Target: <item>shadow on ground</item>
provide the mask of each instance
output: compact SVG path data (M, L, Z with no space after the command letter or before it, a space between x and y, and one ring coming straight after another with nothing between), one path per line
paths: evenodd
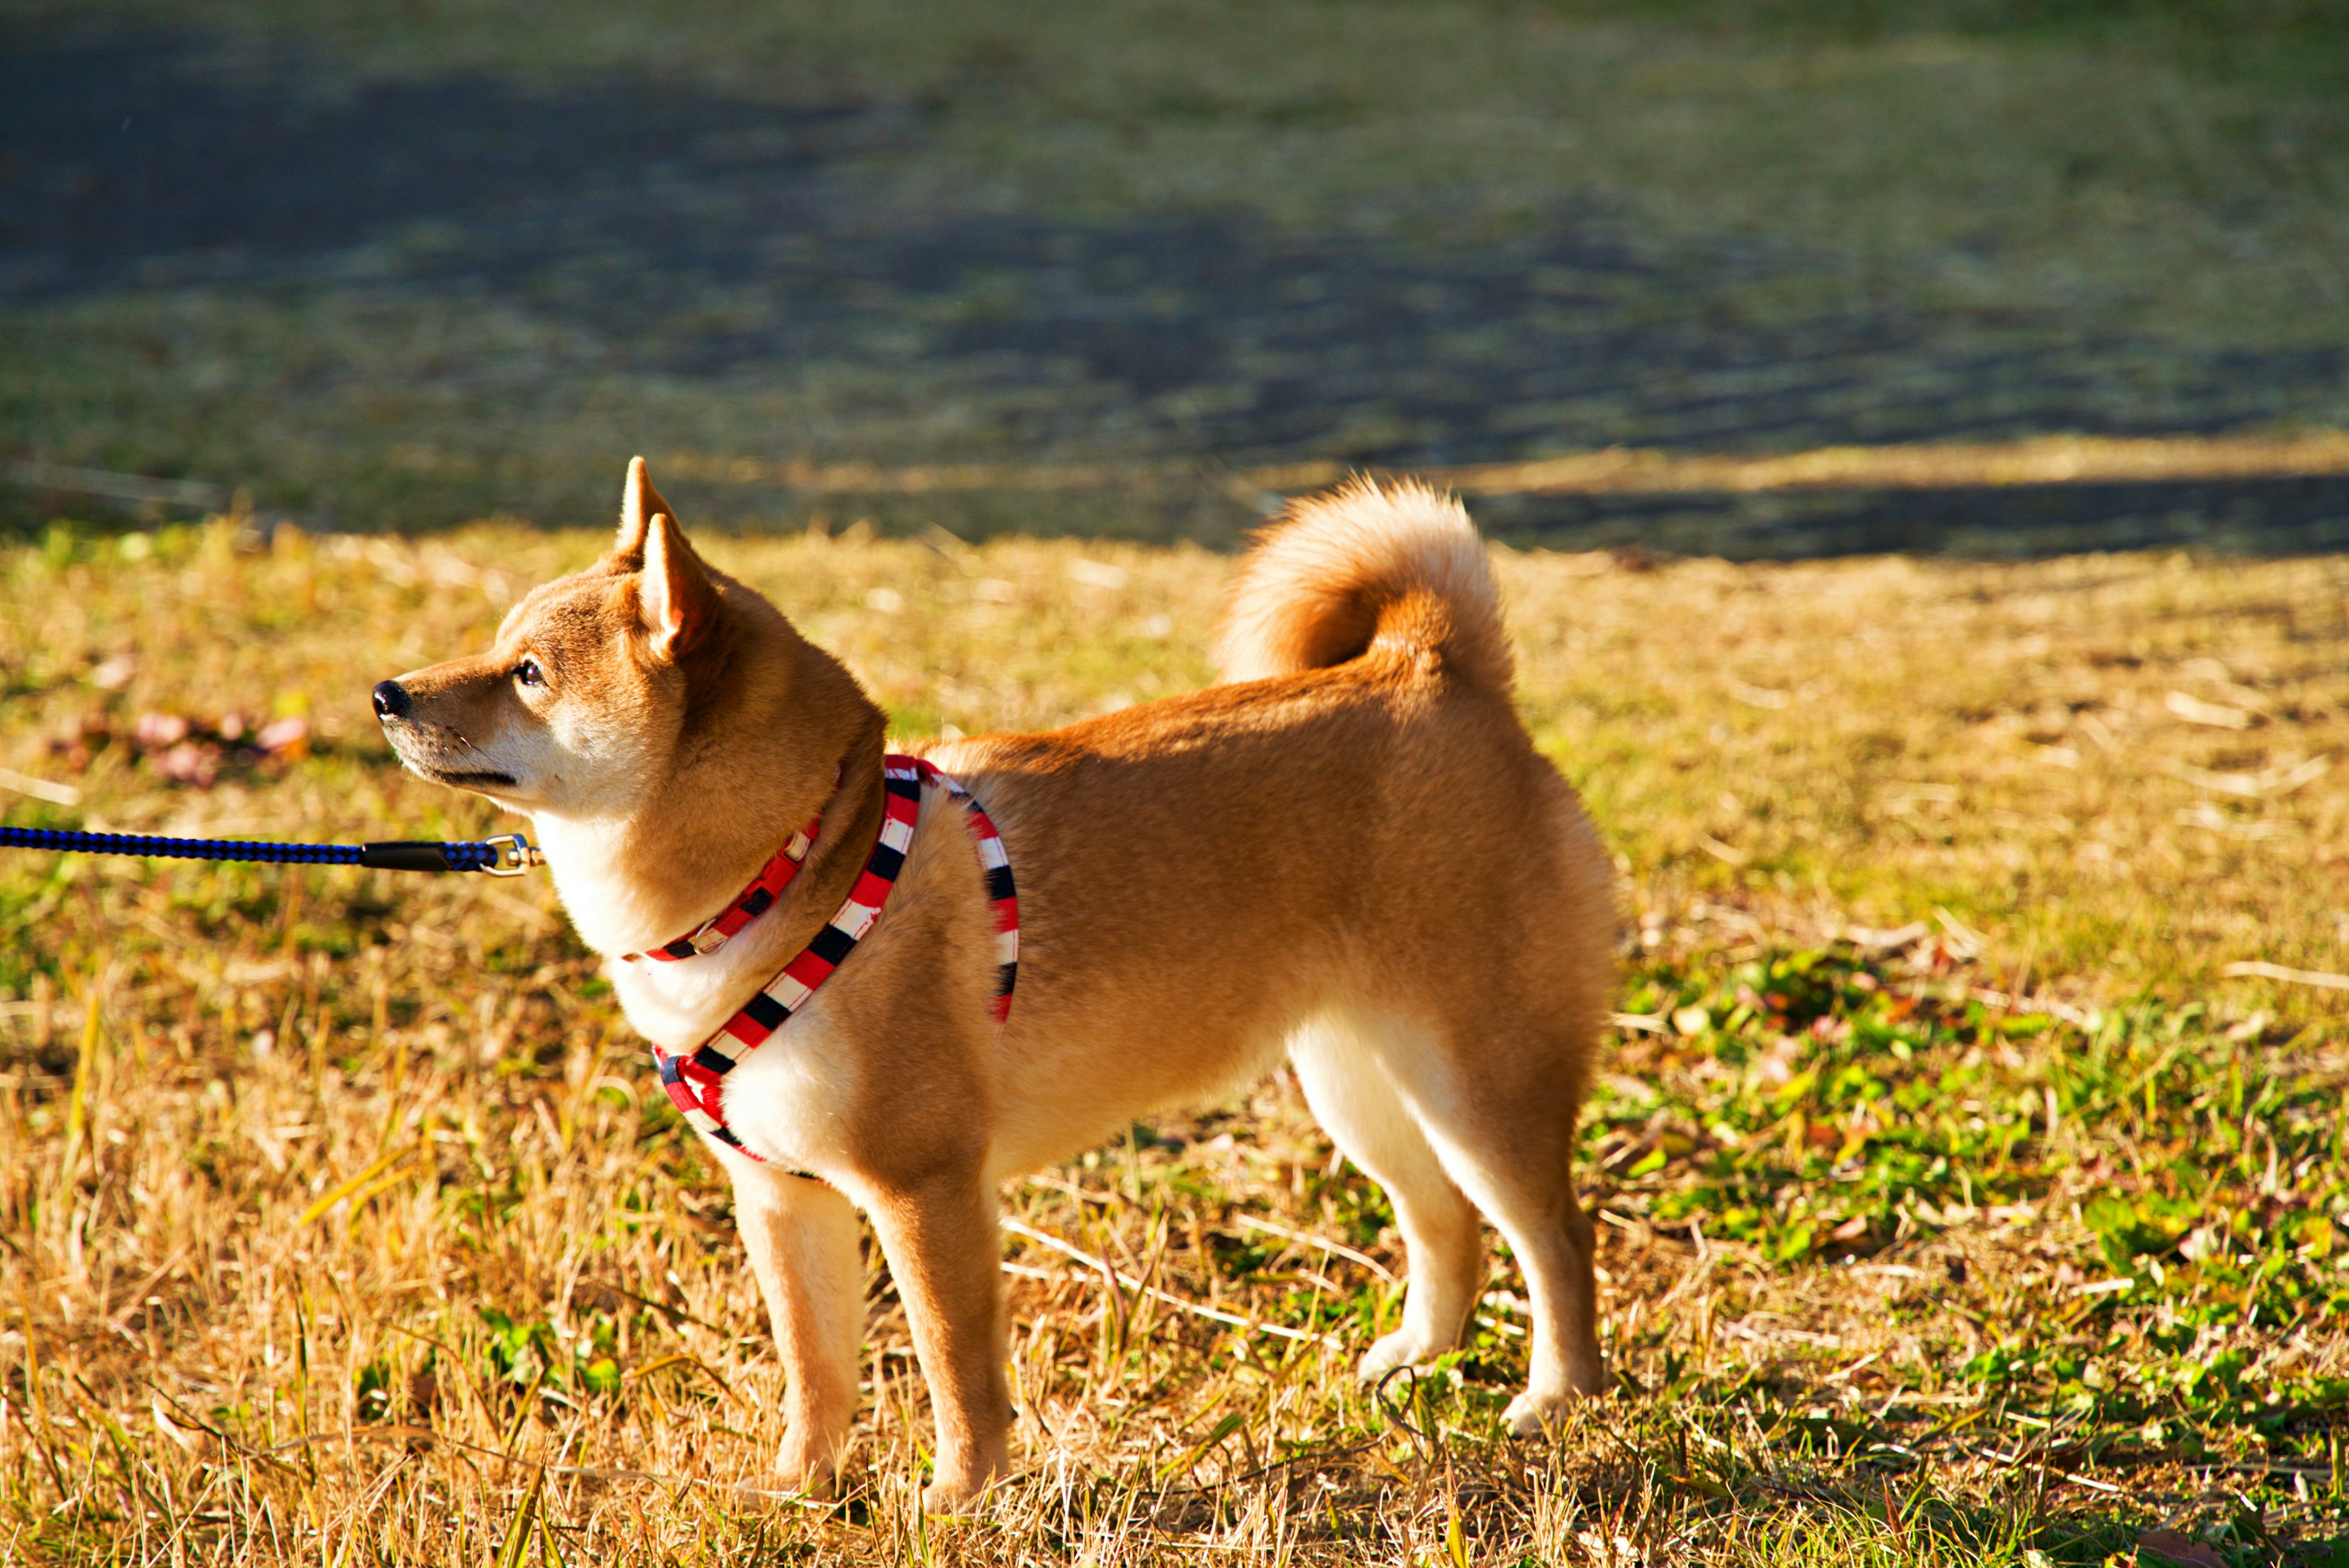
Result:
M2217 352L2097 332L2053 310L2034 319L1893 308L1829 259L1749 243L1649 244L1620 213L1590 202L1516 232L1459 234L1441 213L1415 213L1412 238L1288 232L1230 213L1169 212L1090 222L1001 208L908 208L886 175L937 132L920 103L741 101L616 78L533 89L488 78L346 80L300 57L153 36L90 43L19 39L0 53L0 312L45 313L177 293L215 301L364 300L502 313L561 343L540 373L657 379L671 395L720 400L850 377L954 388L963 408L949 437L876 411L872 429L904 431L917 458L869 432L811 454L783 432L737 456L909 459L1004 454L1198 464L1204 472L1309 459L1392 468L1513 459L1616 444L1712 452L1778 452L1837 443L2215 431L2284 419L2337 391L2349 369L2337 350ZM2033 552L2189 542L2249 550L2331 548L2349 536L2349 485L2328 480L1867 494L1502 499L1479 507L1489 527L1516 541L1779 556L1892 549ZM974 530L1099 525L1100 507L937 497L833 501L833 509ZM1234 501L1152 502L1114 531L1226 536L1249 519ZM743 521L806 512L787 492L692 485L705 515ZM460 341L419 380L459 400L484 370ZM383 521L419 526L480 499L424 486ZM491 502L542 516L554 498L512 477ZM395 424L357 435L389 452L419 444ZM483 424L530 418L481 396ZM37 429L7 439L22 452L49 439Z

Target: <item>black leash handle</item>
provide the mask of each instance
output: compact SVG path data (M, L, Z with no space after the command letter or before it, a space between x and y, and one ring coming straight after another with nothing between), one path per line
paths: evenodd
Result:
M26 847L63 852L103 853L228 861L292 864L336 864L417 872L476 872L499 876L517 876L543 861L543 854L519 832L482 841L381 841L357 845L332 845L197 839L58 830L0 827L0 847Z

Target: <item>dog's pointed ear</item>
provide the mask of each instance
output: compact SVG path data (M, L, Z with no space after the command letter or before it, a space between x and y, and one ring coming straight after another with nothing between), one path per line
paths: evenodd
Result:
M719 594L706 569L670 514L664 511L653 514L643 534L639 596L643 619L656 658L672 662L692 651L708 635L719 608Z
M675 512L650 482L645 460L640 455L630 460L625 483L620 522L611 555L623 563L632 563L643 557L652 518L665 514L674 520Z

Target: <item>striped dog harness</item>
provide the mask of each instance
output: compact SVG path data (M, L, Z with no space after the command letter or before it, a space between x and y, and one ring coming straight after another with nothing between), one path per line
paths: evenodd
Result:
M704 1136L764 1163L727 1127L721 1103L725 1076L800 1009L871 930L903 868L918 818L923 786L934 783L962 806L983 867L987 895L997 934L997 971L990 1011L999 1024L1007 1019L1016 983L1019 949L1018 901L1007 853L999 832L979 804L956 781L924 759L893 754L884 758L885 813L876 844L847 898L816 937L713 1034L689 1054L675 1054L656 1044L654 1059L665 1091L687 1121Z
M821 814L789 839L757 877L725 909L682 938L644 952L622 954L622 962L646 958L662 961L678 961L715 951L773 905L800 870L820 831Z

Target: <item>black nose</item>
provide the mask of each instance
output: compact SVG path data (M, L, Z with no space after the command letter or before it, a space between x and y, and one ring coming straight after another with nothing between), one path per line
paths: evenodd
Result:
M372 697L374 711L380 720L405 716L410 706L409 695L395 680L379 681L373 689Z

